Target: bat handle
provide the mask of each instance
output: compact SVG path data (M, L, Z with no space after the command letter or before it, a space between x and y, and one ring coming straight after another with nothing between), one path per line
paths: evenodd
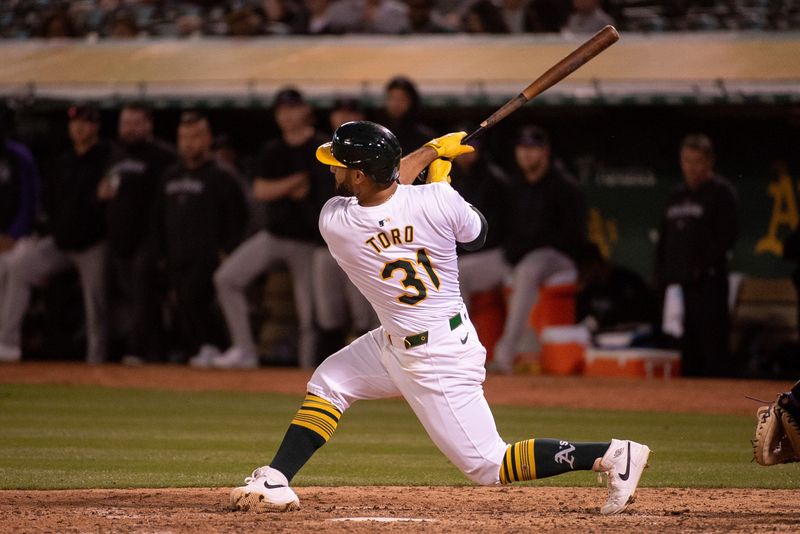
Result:
M485 130L485 126L480 126L462 139L461 144L464 145L469 144L469 141L477 137L482 134Z

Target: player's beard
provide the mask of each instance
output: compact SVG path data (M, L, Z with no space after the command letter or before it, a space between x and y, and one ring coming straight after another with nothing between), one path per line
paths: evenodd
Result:
M342 182L335 184L335 191L337 195L347 197L351 197L355 195L354 192L350 186L346 181L342 181Z

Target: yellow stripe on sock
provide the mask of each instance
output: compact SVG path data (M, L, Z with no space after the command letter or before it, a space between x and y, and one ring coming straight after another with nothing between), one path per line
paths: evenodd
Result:
M324 407L329 409L333 412L339 417L343 414L335 405L333 405L330 401L309 393L305 398L303 404L309 403L309 405L316 405L319 407Z
M296 417L302 415L308 418L317 419L322 423L331 427L331 431L335 430L335 429L338 424L338 419L332 418L329 414L320 412L315 410L309 410L302 407L298 412Z
M508 484L512 482L532 480L536 478L536 473L534 449L534 440L530 439L510 445L507 449L502 463L500 469L500 482L503 484Z
M340 414L331 410L327 407L311 405L305 404L299 409L309 414L314 413L328 418L336 423L338 423L340 416Z
M524 480L523 471L524 466L523 463L523 453L524 447L522 446L522 442L519 442L514 445L515 453L515 464L514 481L519 481Z
M341 412L330 402L316 395L308 394L291 423L308 429L318 434L327 442L331 437L337 427Z
M319 435L327 442L330 438L331 434L327 432L319 426L312 423L300 420L292 420L292 424L297 426L304 427L314 432Z
M510 465L511 445L507 449L500 467L500 480L501 484L508 484L512 482L510 475Z
M527 440L528 444L529 466L529 478L526 480L535 480L537 477L535 457L535 439Z

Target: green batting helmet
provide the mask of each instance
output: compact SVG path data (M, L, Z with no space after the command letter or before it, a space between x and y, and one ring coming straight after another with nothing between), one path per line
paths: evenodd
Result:
M324 164L361 171L375 182L381 184L389 184L398 179L400 161L402 153L400 143L392 132L379 124L367 121L352 121L342 125L334 132L332 141L321 145L316 152L317 159Z

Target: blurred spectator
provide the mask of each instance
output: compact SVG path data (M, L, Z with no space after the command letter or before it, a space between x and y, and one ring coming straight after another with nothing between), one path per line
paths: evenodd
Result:
M123 362L130 363L157 359L159 354L158 337L158 319L161 315L154 252L148 245L153 210L159 182L167 168L174 164L177 158L174 149L165 143L153 137L153 111L141 104L132 103L124 106L119 113L118 132L120 150L108 172L98 186L98 197L106 203L106 220L109 269L110 295L114 296L115 311L120 311L121 330L124 334L126 353Z
M471 252L458 248L459 279L462 296L468 309L471 305L471 297L473 293L487 291L500 286L504 281L504 275L508 270L500 245L504 233L502 225L502 213L505 190L508 186L508 179L502 169L491 162L486 149L479 138L468 143L475 147L475 151L458 157L454 160L450 175L452 187L458 191L464 199L483 214L488 224L488 232L484 246L479 250ZM461 128L466 131L471 128Z
M500 9L490 0L480 0L470 5L464 16L463 23L463 30L472 34L504 34L510 31L504 20Z
M334 259L322 237L318 236L312 264L312 272L314 307L320 331L317 354L324 356L331 355L345 345L349 326L355 335L360 335L377 326L379 321L370 304L352 283ZM334 103L329 116L329 124L332 132L346 122L365 119L364 109L357 99L343 98ZM315 195L315 210L317 217L326 201L335 195L335 185L333 177L329 172L326 180L321 180Z
M154 235L165 260L169 281L177 302L177 313L186 349L195 354L189 362L206 361L219 353L218 346L223 346L226 335L214 298L213 274L224 256L232 252L241 241L244 232L246 207L240 188L232 177L216 165L211 154L212 136L211 127L207 118L197 112L184 112L181 117L177 134L178 150L180 162L167 170L159 185L156 202Z
M564 31L577 34L584 33L594 33L602 29L607 25L614 25L614 20L602 9L600 0L573 0L573 4L574 10L563 29Z
M503 20L510 33L522 33L528 30L526 28L527 9L529 2L522 0L503 0L500 7Z
M0 105L0 255L11 251L18 240L25 238L31 234L39 206L40 182L38 170L30 150L24 145L11 139L9 135L10 125L9 112L5 107Z
M405 4L396 0L336 0L336 12L340 10L349 17L349 22L344 29L346 33L391 34L398 34L407 33L410 28L408 17L408 9Z
M640 276L631 270L614 264L604 257L596 245L588 242L578 257L580 271L579 290L576 296L576 319L586 325L593 334L606 331L635 330L643 325L651 326L656 318L656 301L654 293Z
M332 11L331 6L336 4L333 0L304 0L303 4L307 15L306 20L306 27L299 33L305 33L315 35L334 33L338 33L344 30L340 28L337 28L332 18Z
M76 29L68 11L64 8L58 8L43 17L39 34L42 38L72 38L80 36Z
M40 182L38 171L30 150L20 143L10 140L8 134L9 130L7 112L4 107L0 107L0 321L6 312L2 310L11 304L5 290L11 262L26 247L20 244L31 234L39 206ZM21 356L21 350L9 350L5 344L0 344L0 362L17 362Z
M621 30L648 31L667 29L682 31L737 30L797 30L800 8L795 0L744 2L674 2L662 1L604 2L597 0L577 0L575 9L582 21L594 21L590 26L573 29L566 24L573 3L566 0L233 0L225 2L197 0L166 1L140 0L83 0L68 2L61 0L0 1L0 36L17 38L30 36L77 37L88 34L129 38L141 34L164 36L230 35L241 36L262 35L368 33L437 33L442 29L482 33L559 32L592 32L616 18ZM614 16L597 23L598 14L582 4L606 6ZM132 17L114 31L109 23L118 11L129 12Z
M263 29L264 21L260 13L248 6L243 6L230 12L226 17L227 29L227 35L235 37L246 37L255 36L263 33Z
M140 32L136 18L133 12L125 9L119 9L110 13L105 25L107 35L112 38L117 39L131 39L137 37Z
M577 271L574 259L584 245L586 229L586 208L584 199L575 182L553 162L549 139L545 131L535 126L526 126L521 129L516 139L515 152L516 169L503 204L503 247L505 259L510 266L512 289L503 333L494 350L493 370L506 373L511 372L518 345L533 305L538 301L540 287L550 284L577 282Z
M252 216L256 213L257 206L252 193L252 186L245 173L239 153L227 134L223 133L217 135L212 145L212 150L213 158L219 167L234 177L240 188L245 199L247 207L246 218L247 222L245 236L249 236L256 232L261 226L257 218Z
M447 33L451 30L438 21L434 10L435 0L405 0L408 9L410 32L420 34L428 34Z
M0 353L19 357L21 324L28 307L32 285L42 285L49 276L73 266L77 268L82 288L88 344L87 361L94 364L104 361L107 355L107 321L106 288L105 216L104 207L96 193L99 183L114 157L111 144L99 139L100 115L96 108L88 106L74 106L68 109L68 129L72 147L60 156L46 185L45 192L46 208L51 236L40 240L27 242L9 264L5 301L0 320Z
M299 33L322 34L361 33L374 34L400 34L409 32L408 8L405 4L396 0L303 0L303 7L306 13L304 25L299 29L292 23L292 28Z
M326 140L314 130L312 108L295 88L286 88L277 93L274 104L274 115L281 132L280 137L268 142L261 151L253 187L255 200L264 202L267 226L248 239L231 254L214 275L217 297L222 307L233 345L222 355L206 360L194 360L193 365L226 368L250 368L258 366L258 353L250 324L245 290L259 275L281 263L286 264L291 275L300 331L299 336L298 361L303 368L313 367L315 360L315 334L311 285L311 259L318 234L318 226L313 196L322 181L331 181L327 171L317 163L314 156L316 148Z
M264 30L267 34L280 35L284 35L302 33L307 25L307 16L304 12L302 5L294 0L261 0L260 12L263 14L263 24Z
M348 122L366 119L365 109L361 102L355 98L339 98L334 102L329 115L329 125L332 133L341 125Z
M680 165L685 180L672 192L662 217L656 253L656 277L662 290L675 283L681 287L683 299L682 373L688 376L728 376L732 371L729 356L728 277L728 257L734 245L738 229L736 194L731 184L714 172L714 153L711 140L701 133L685 136L680 149Z
M300 33L309 33L313 35L332 34L337 34L344 33L351 30L354 26L353 17L349 10L351 7L350 3L342 0L305 0L304 3L307 14L306 21L306 28Z
M534 32L538 33L545 32L555 33L559 32L566 22L570 12L569 3L562 0L503 0L501 7L503 20L511 33Z
M382 123L395 134L401 145L403 154L409 154L434 136L433 131L419 122L417 118L421 104L419 94L415 85L410 79L399 75L388 82L385 92L385 118Z
M178 17L175 22L175 31L178 37L195 37L201 35L203 30L203 20L198 14L185 14Z

